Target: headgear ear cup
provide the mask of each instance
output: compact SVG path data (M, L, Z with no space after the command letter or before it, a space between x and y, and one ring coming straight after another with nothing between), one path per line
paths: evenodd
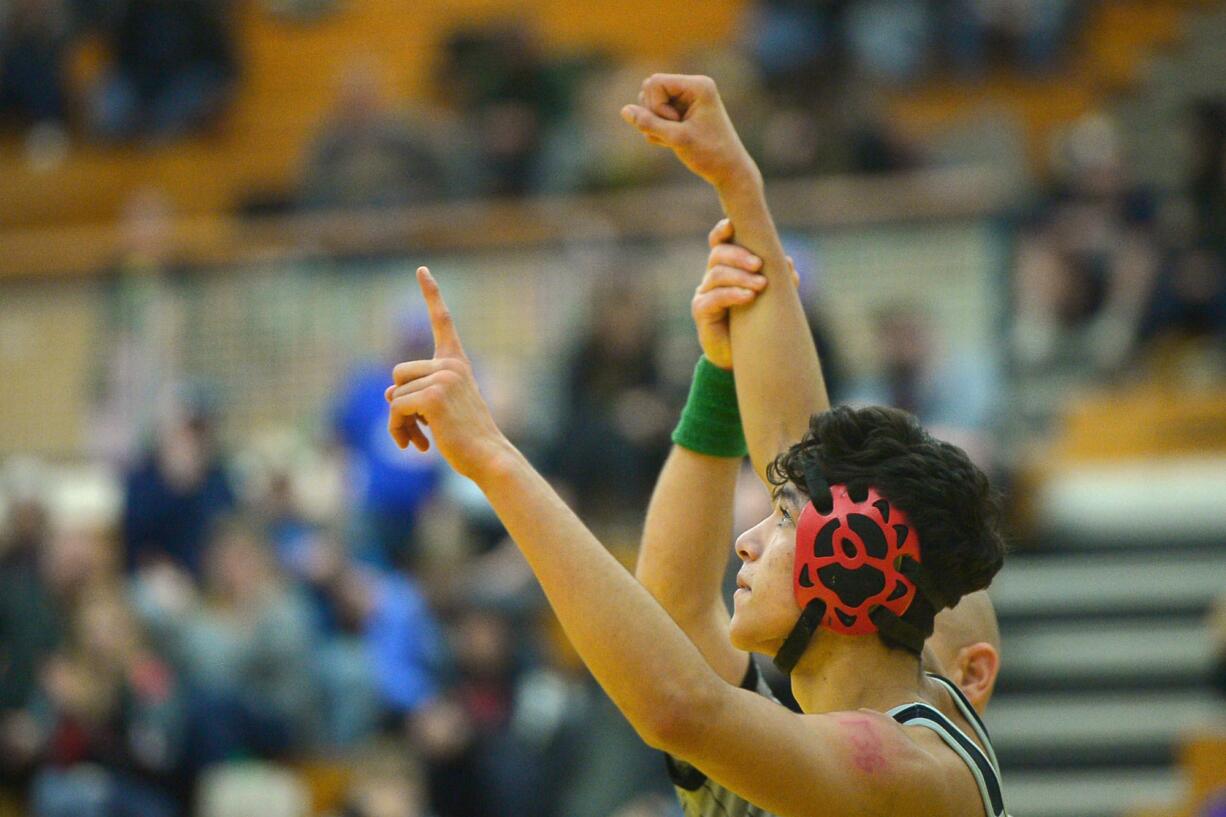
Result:
M916 572L927 578L922 568L919 537L904 511L893 505L872 486L855 485L859 501L853 499L847 485L829 486L816 463L804 472L810 499L798 518L792 589L803 613L774 660L783 672L790 672L818 626L849 635L865 635L880 632L918 654L928 633L901 619L917 596Z
M802 610L813 598L821 599L827 608L821 623L823 627L848 635L865 635L878 631L868 612L880 605L900 617L907 609L916 593L915 583L898 569L902 556L920 561L919 540L905 514L893 506L870 486L861 502L853 500L845 484L831 487L833 506L829 513L821 513L811 501L805 506L797 523L797 545L794 563L794 593Z

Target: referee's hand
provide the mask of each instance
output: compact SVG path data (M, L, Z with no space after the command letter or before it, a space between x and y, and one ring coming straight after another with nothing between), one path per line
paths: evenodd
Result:
M734 242L734 228L729 219L721 219L709 233L708 239L711 249L705 274L692 299L691 308L703 354L715 366L728 370L733 367L729 327L729 310L733 307L750 305L767 285L767 278L761 274L762 260ZM787 257L794 284L800 283L792 258Z

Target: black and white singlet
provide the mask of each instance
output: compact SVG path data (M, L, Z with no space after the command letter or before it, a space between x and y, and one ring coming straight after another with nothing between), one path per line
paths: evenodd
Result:
M892 708L886 714L901 724L926 727L937 733L948 746L963 759L972 772L982 796L986 817L1007 817L1002 797L999 767L986 727L958 687L946 678L929 673L929 677L947 689L965 720L970 724L986 752L935 707L923 702L912 702ZM667 768L686 817L776 817L770 813L752 804L710 779L697 768L666 755ZM741 686L778 702L751 659Z

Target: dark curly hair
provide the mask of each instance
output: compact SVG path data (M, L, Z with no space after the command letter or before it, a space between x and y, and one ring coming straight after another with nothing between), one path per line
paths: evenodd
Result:
M768 466L767 477L776 486L790 481L807 496L805 469L815 463L830 484L846 484L852 497L864 495L870 485L907 514L919 535L922 561L932 582L952 607L964 595L987 587L1004 562L1005 544L1000 532L1001 502L985 475L959 447L933 438L912 415L897 409L877 406L859 409L842 406L812 416L807 434ZM930 611L915 623L930 632Z

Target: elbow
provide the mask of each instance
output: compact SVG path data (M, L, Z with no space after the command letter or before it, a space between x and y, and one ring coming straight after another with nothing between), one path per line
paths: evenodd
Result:
M720 706L719 695L722 684L703 684L694 685L670 685L657 696L640 722L638 731L643 740L651 747L681 758L691 755L704 738Z
M694 592L691 586L686 585L685 592L679 590L675 577L664 577L656 575L653 571L640 567L635 574L636 579L668 614L679 627L687 633L709 613L711 603L699 594ZM722 610L722 600L716 600Z
M675 587L670 586L669 582L654 575L651 571L640 568L635 573L636 579L679 626L684 626L690 614L687 607L691 602L677 592Z

